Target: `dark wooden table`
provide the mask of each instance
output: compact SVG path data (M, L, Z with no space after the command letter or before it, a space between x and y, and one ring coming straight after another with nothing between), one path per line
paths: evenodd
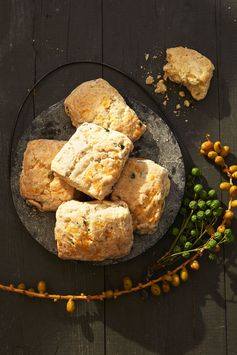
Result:
M46 279L49 289L63 293L87 292L91 293L120 286L123 275L128 274L138 283L145 274L147 265L166 249L170 238L165 238L149 251L129 262L109 267L96 267L85 264L62 261L47 252L31 238L19 221L13 205L9 186L8 165L9 144L18 109L29 89L42 75L65 62L85 59L109 63L129 73L151 93L160 106L163 98L156 95L144 83L145 74L149 71L160 73L164 60L164 52L167 47L182 45L196 49L209 57L215 65L216 69L207 98L188 109L182 108L179 118L174 112L177 99L177 91L171 95L165 114L189 152L185 156L186 166L191 160L201 168L211 186L217 187L221 175L198 154L198 147L206 132L230 145L234 154L237 154L237 123L236 119L237 101L237 0L215 0L129 0L125 1L109 0L60 0L56 1L2 0L0 4L0 144L1 168L0 181L1 193L0 204L1 214L0 281L6 283L24 281L31 287L40 279ZM222 250L217 264L203 259L200 271L193 274L188 283L164 296L145 300L137 294L114 300L96 303L80 303L74 315L66 315L64 303L53 304L49 301L30 299L12 294L0 293L0 354L48 355L99 354L119 355L146 354L199 354L210 355L237 354L237 260L236 243ZM78 82L103 76L121 91L138 99L155 109L154 103L133 83L112 71L97 65L78 65L61 70L47 78L38 88L26 108L27 114L32 118L38 113L66 95ZM145 61L144 54L158 55L158 59Z

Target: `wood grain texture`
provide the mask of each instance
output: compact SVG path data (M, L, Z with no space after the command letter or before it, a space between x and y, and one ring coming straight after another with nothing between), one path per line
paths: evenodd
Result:
M217 187L220 174L198 155L198 145L207 131L215 138L220 136L224 142L230 144L236 157L236 125L237 93L235 64L237 59L237 0L204 0L196 1L146 0L121 2L117 0L73 0L33 1L1 0L0 5L0 105L2 116L0 120L1 186L0 210L1 242L0 256L1 260L0 280L7 283L25 281L31 288L38 279L46 279L49 289L64 293L81 292L91 293L120 286L122 277L129 274L136 284L143 278L148 264L167 249L171 239L167 237L148 252L126 263L105 268L89 266L85 264L64 262L49 254L32 239L18 220L11 199L8 181L8 151L13 126L17 110L29 88L45 73L68 61L87 59L92 60L102 60L118 67L131 75L151 93L186 148L184 154L187 167L196 164L200 166L210 186ZM129 354L190 355L205 354L212 355L237 354L236 329L237 325L236 306L236 247L227 246L218 263L212 264L204 258L199 273L193 273L189 282L166 296L158 298L133 295L103 303L81 303L73 316L66 315L64 303L57 304L0 293L0 354L8 355L95 354L120 355ZM164 97L154 94L152 88L143 84L149 71L154 75L161 74L166 47L185 45L198 50L214 61L216 69L207 98L188 109L183 107L183 101L177 95L179 89L174 83L169 85L169 101L166 108L162 104ZM24 130L33 117L47 107L65 96L80 82L102 76L109 81L123 93L134 97L156 110L156 105L143 91L126 78L108 69L95 65L81 64L59 70L46 79L36 90L33 100L29 100L23 113L19 133ZM180 117L174 112L177 102L182 106ZM149 60L145 60L144 53L150 53Z
M125 347L130 354L198 354L202 353L221 354L226 354L225 311L225 295L223 265L211 267L209 261L203 261L203 266L201 271L193 276L189 284L184 286L168 296L158 300L152 299L145 301L139 300L134 296L114 303L106 302L106 349L108 354L122 354ZM182 45L197 49L217 63L216 25L218 8L215 1L206 1L196 2L181 1L177 3L164 1L153 1L127 2L125 7L120 1L105 0L103 16L103 54L104 60L121 68L126 68L143 86L146 75L150 72L154 75L161 74L165 49L177 45ZM179 99L177 86L169 84L170 90L169 95L170 99L164 111L170 123L186 145L190 155L188 161L199 165L206 176L210 185L216 187L219 179L219 174L206 162L198 155L198 147L206 132L218 137L219 133L218 88L217 74L215 74L209 94L205 100L188 109L182 108L179 118L174 112L176 103L184 104ZM144 275L147 263L159 253L154 247L151 251L129 263L112 268L106 269L106 282L107 288L114 287L125 274L130 274L137 281ZM117 85L122 91L124 87L134 96L144 101L146 98L134 87L105 69L103 75ZM168 240L163 239L157 247L162 253L167 248ZM162 108L163 96L153 95ZM144 53L149 53L150 57L146 63ZM153 92L152 88L146 87L148 91ZM153 54L159 57L152 60ZM124 312L122 320L118 320Z

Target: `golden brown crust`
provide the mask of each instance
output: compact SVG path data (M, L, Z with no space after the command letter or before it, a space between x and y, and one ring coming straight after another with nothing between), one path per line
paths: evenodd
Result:
M209 59L198 52L192 49L181 47L176 47L174 48L169 48L166 50L167 58L166 56L167 62L163 69L164 71L164 78L167 79L168 78L175 83L182 84L187 87L194 99L199 100L204 99L207 94L210 84L211 79L213 75L214 65Z
M41 211L55 211L61 203L72 199L74 195L74 188L70 186L56 174L50 168L52 160L66 142L64 141L49 140L43 139L40 139L34 140L28 142L24 155L21 175L20 178L20 194L25 199L28 204L32 205Z
M101 261L110 258L117 258L127 255L130 251L133 244L133 234L132 219L127 205L123 201L118 203L107 201L80 202L72 200L64 203L59 207L56 213L55 238L57 242L58 256L63 259L83 260L94 261Z
M65 100L64 105L66 114L71 118L73 126L78 127L82 122L94 123L103 127L118 131L125 134L133 141L138 140L145 131L146 127L139 119L134 111L128 106L123 98L116 89L103 79L98 79L85 82L78 86L72 92Z
M135 158L130 158L126 164L118 182L114 187L111 197L112 201L117 201L121 200L126 202L132 215L134 229L141 234L150 234L154 232L162 215L165 204L165 199L169 193L170 187L170 181L168 177L168 171L164 168L152 161L147 159Z

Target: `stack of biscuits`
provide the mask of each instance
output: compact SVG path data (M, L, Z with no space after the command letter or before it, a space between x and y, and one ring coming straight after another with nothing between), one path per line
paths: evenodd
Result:
M20 193L27 203L35 207L41 212L56 211L55 238L57 242L58 256L63 259L98 261L122 257L130 253L134 239L133 232L140 234L152 234L156 229L164 208L165 201L170 189L170 183L167 170L151 160L139 158L128 158L133 148L133 143L141 137L146 128L137 115L127 104L119 92L106 81L102 79L98 79L82 83L64 100L65 111L76 130L68 141L62 141L41 139L28 142L24 155L20 183ZM85 195L90 197L91 201L85 201Z

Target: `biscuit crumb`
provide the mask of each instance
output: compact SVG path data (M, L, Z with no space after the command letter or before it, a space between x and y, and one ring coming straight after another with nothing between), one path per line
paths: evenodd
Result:
M190 107L190 101L188 100L184 100L184 106L186 107Z
M166 85L165 84L163 79L159 80L156 86L155 93L164 94L166 93L167 89Z
M145 60L147 61L149 58L149 53L145 53Z
M163 102L163 106L167 106L167 100L164 100Z
M158 81L161 77L162 77L159 73L157 76Z
M176 105L176 110L179 110L181 107L181 105L179 104Z
M149 85L153 84L154 80L153 76L149 75L146 79L146 81L145 81L147 85Z
M151 58L156 59L159 57L156 55L155 55Z
M179 91L179 96L181 97L185 97L185 92L183 91Z

